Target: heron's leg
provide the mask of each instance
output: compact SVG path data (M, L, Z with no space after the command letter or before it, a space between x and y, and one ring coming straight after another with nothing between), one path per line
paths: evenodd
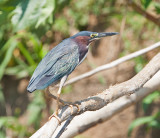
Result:
M52 117L55 117L58 121L60 125L61 123L61 121L59 117L58 117L59 103L60 99L61 101L60 96L60 94L63 86L65 82L67 79L68 75L65 76L61 79L59 89L57 93L57 105L56 109L55 114L53 114L49 117L49 121ZM61 102L63 103L62 100ZM55 97L54 96L54 98L55 98Z
M65 76L61 79L59 89L57 93L57 102L56 115L58 115L59 105L60 96L62 88L67 79L68 75Z
M59 89L57 93L57 105L55 114L54 114L49 117L49 121L52 117L55 117L59 122L60 125L61 123L61 121L59 117L58 117L59 103L60 101L63 105L67 105L71 107L73 113L73 105L77 107L78 109L78 113L80 110L79 105L78 104L74 104L70 102L66 102L60 99L60 94L63 86L66 81L68 76L67 75L65 76L61 79Z
M57 102L56 115L58 115L59 105L60 100L59 102L60 99L60 94L63 86L66 81L68 76L65 76L61 79L59 89L57 95ZM78 110L79 113L80 109L78 104L74 104L70 102L65 102L61 101L61 102L65 107L65 105L70 106L72 111L70 112L73 113L73 106L75 106L79 109Z
M47 87L47 90L46 88L45 92L47 95L47 96L56 100L57 100L57 96L56 96L51 93L50 94L49 87ZM66 103L68 102L61 100L63 99L59 99L59 102L63 104Z

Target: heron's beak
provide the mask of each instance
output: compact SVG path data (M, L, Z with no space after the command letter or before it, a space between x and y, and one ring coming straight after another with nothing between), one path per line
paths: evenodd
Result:
M92 41L97 40L103 37L104 37L120 34L117 32L104 32L102 33L94 33L91 35L90 42L94 42Z
M96 37L98 38L110 36L120 34L117 32L106 32L102 33L98 33L98 35Z

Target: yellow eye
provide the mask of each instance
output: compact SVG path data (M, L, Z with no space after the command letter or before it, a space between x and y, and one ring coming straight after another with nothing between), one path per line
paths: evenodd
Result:
M95 34L91 34L90 36L91 38L95 37Z
M96 36L98 36L98 34L91 34L90 37L93 38Z

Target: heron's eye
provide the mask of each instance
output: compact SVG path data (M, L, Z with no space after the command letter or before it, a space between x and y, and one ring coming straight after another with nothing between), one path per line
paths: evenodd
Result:
M93 34L91 34L90 37L92 38L96 35Z
M97 34L91 34L90 37L93 38L99 35Z

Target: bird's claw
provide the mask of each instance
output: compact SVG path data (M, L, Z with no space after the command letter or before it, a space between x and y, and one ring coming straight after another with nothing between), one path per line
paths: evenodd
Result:
M56 114L52 114L49 118L50 121L54 116L58 121L60 126L61 124L61 120Z
M78 110L77 113L80 111L80 108L78 104L70 103L68 103L63 106L69 106L71 109L71 114L73 114L73 106L76 106Z
M73 111L73 106L76 106L78 110L77 113L79 113L80 109L79 105L77 104L76 104L69 102L61 102L63 106L69 106L71 109L71 114L72 116L74 109ZM58 106L54 114L52 114L49 118L49 120L53 119L51 118L54 117L58 120L60 126L61 124L61 120L58 116L58 108L59 110Z

